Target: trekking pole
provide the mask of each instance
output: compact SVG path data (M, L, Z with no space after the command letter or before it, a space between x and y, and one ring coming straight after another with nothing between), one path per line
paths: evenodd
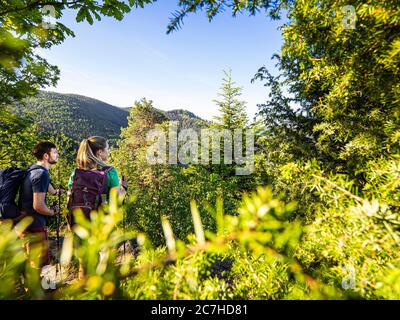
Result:
M56 273L59 267L60 270L60 275L62 278L62 271L60 263L60 232L61 212L61 193L62 187L61 182L60 165L59 165L57 170L59 183L58 196L58 211L56 217L56 228L57 248L57 262Z
M58 211L56 219L57 225L57 248L59 254L60 252L60 231L61 213L61 185L59 185L58 198Z
M56 229L56 248L57 248L55 256L54 256L56 264L56 278L59 271L59 250L60 252L59 245L59 226L58 215L59 209L55 214L54 219L55 217ZM53 207L55 207L59 206L59 203L56 199L53 203ZM52 185L54 189L55 189L53 185Z
M126 218L126 211L124 207L123 212L123 230L124 236L123 251L124 257L126 253L126 242L125 238L126 228L126 223L125 225L126 221L125 222ZM125 182L125 176L122 176L122 182ZM122 203L124 206L125 202L125 196Z
M59 227L59 215L60 207L57 212L55 217L56 221L56 237L57 245L56 262L56 277L57 279L57 275L60 270L59 262L60 248L60 244ZM58 206L60 206L60 202L58 200Z
M124 236L123 249L123 256L125 260L126 250L126 241L125 237L126 233L126 210L127 209L123 208L123 232ZM123 182L126 182L124 174L122 177L122 186L125 190L126 191L125 187L123 186ZM123 296L125 295L124 290L125 290L125 286L123 284L122 286L122 292ZM125 199L126 193L122 201L122 204L124 207L125 203Z

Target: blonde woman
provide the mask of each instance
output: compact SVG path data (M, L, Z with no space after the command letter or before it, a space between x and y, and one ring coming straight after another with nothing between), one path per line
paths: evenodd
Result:
M70 209L69 222L72 228L75 222L72 214L74 210L80 208L90 221L90 211L97 210L99 206L108 200L111 189L116 188L120 195L125 193L127 187L124 181L120 181L116 169L106 163L109 156L109 145L105 138L98 136L93 136L81 141L76 160L77 168L72 173L68 185L69 189L68 196L68 208Z
M71 175L68 185L69 189L68 194L68 206L69 210L68 221L71 229L75 224L73 213L76 209L81 209L88 220L91 219L90 215L93 210L97 210L99 206L108 200L110 192L113 188L117 188L120 195L124 195L127 188L126 183L119 180L117 171L106 163L109 155L109 145L105 138L98 136L93 136L82 141L79 148L76 161L77 167ZM84 275L84 269L81 259L79 265L78 279L83 279ZM99 253L101 259L103 254Z

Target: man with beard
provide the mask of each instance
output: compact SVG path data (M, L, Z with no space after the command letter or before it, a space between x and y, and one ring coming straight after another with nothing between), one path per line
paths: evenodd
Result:
M25 241L25 246L28 255L32 260L32 264L35 265L34 260L38 259L40 267L50 263L48 236L46 225L46 220L45 216L53 216L58 213L59 207L55 206L51 208L47 208L46 201L47 191L55 195L62 191L56 190L50 185L50 177L48 171L53 164L57 163L59 156L56 146L52 143L47 141L41 141L33 148L32 153L38 162L28 168L28 173L23 182L20 191L19 207L23 216L29 216L33 218L33 221L21 236Z

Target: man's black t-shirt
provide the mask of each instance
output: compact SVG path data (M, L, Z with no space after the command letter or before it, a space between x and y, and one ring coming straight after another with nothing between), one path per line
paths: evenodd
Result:
M30 170L25 178L21 187L20 194L19 205L20 209L28 213L28 215L32 216L34 220L32 224L28 227L28 231L32 231L34 229L42 229L46 227L46 221L45 216L37 212L33 208L33 193L47 193L50 182L50 177L47 169L39 165L33 165L29 167Z

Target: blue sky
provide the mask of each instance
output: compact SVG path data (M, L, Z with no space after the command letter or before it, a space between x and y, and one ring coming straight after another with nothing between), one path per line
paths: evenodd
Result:
M218 114L218 109L213 101L217 96L224 70L231 69L234 82L243 87L243 100L247 101L248 114L252 118L257 110L256 104L264 102L268 93L261 82L251 84L251 80L258 68L265 65L273 71L275 63L270 59L273 53L279 52L282 43L280 33L277 28L282 22L274 22L261 14L250 17L244 14L233 19L229 12L217 16L210 24L204 12L188 16L184 21L183 28L166 36L166 28L172 13L176 8L176 1L169 0L159 2L141 9L133 9L121 23L110 18L105 18L91 26L87 23L75 23L75 12L66 12L61 21L75 32L76 38L69 38L62 44L51 49L39 52L51 63L58 65L61 71L61 78L56 88L47 89L58 92L79 94L95 98L120 107L128 107L133 105L134 101L145 97L154 101L154 106L163 110L182 108L193 112L203 118L209 119Z

